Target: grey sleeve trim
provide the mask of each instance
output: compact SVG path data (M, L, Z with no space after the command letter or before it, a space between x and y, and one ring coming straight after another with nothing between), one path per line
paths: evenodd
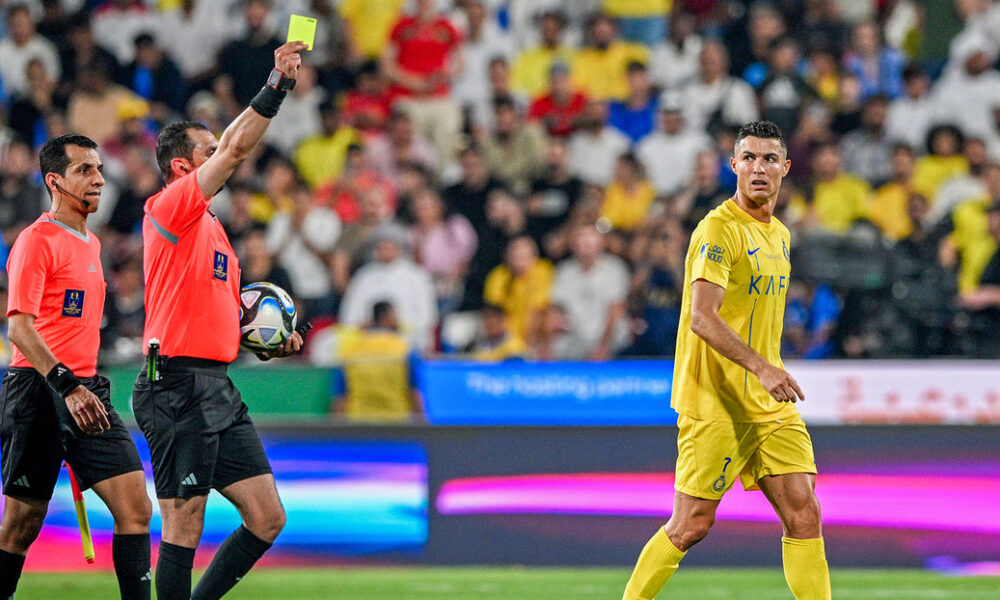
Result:
M179 240L178 236L171 233L156 221L146 209L145 213L157 232L161 235L169 242L176 246Z

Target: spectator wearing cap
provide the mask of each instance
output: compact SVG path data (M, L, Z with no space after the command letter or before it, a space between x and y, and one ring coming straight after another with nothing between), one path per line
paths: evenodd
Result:
M649 176L658 196L675 194L688 186L693 175L695 162L698 152L711 148L711 141L705 133L687 125L683 113L684 108L682 96L679 92L667 91L660 97L660 105L659 130L645 138L636 148L636 154Z
M554 272L552 265L547 260L539 258L537 246L529 236L520 236L511 240L506 249L504 263L494 268L486 279L483 297L485 302L502 307L508 315L511 331L523 338L536 328L543 308L548 305Z
M513 89L531 98L537 98L546 91L546 84L551 81L553 64L559 62L571 65L577 50L563 42L563 35L566 23L563 13L556 11L549 11L541 14L538 18L542 44L522 51L512 63L511 84Z
M10 96L29 91L26 73L29 62L33 59L41 60L47 73L55 80L60 79L60 64L58 52L54 44L36 32L35 24L28 5L13 3L7 12L8 35L0 40L0 79L3 83L3 94Z
M727 49L720 41L709 40L700 45L696 76L683 89L684 114L689 125L694 128L713 132L724 126L739 127L746 123L759 120L760 116L756 94L749 84L742 80L729 74L729 57Z
M658 99L651 84L647 70L646 65L640 62L634 61L627 66L628 95L625 99L611 101L608 110L608 123L617 129L629 138L632 144L639 143L643 138L654 130L656 120Z
M558 136L563 137L571 135L577 128L579 120L587 105L587 99L583 94L573 89L570 81L568 64L560 60L555 60L549 70L549 86L546 93L536 98L532 103L528 112L528 119L540 123L550 136Z
M300 174L311 187L317 187L337 179L343 172L348 147L359 142L358 131L342 122L339 106L332 101L328 100L319 106L321 132L305 139L298 146L294 155L295 166Z
M359 269L349 284L341 305L340 320L344 324L359 327L364 325L374 304L384 299L398 308L401 331L411 345L421 351L432 350L433 332L437 319L437 311L433 285L430 277L424 269L413 262L407 254L407 231L397 224L387 223L374 230L372 238L375 246L374 260Z
M332 251L342 230L341 222L332 210L315 205L311 190L301 181L293 187L291 212L277 213L268 225L267 245L279 264L289 273L297 297L305 303L306 318L333 314L332 283L327 265Z
M905 142L915 151L924 147L927 133L935 117L936 104L930 93L931 79L919 63L911 63L904 68L902 74L904 93L892 101L888 108L885 127L887 137L893 142Z
M184 80L175 63L163 51L151 33L144 32L136 36L134 43L135 48L134 59L125 70L126 81L133 92L151 103L158 103L173 112L183 112L188 98L188 91ZM161 109L155 112L162 114L167 111Z
M618 34L614 21L606 15L599 14L591 18L588 24L588 45L579 51L573 60L571 76L574 85L591 99L602 100L621 99L628 96L627 67L631 62L640 62L644 64L648 61L649 48L618 39Z
M394 106L408 113L412 118L417 129L431 140L443 164L449 164L455 152L455 141L461 129L461 110L450 94L455 76L463 70L459 51L463 36L446 17L438 14L434 0L416 0L415 15L402 17L393 28L381 57L382 69L392 84L391 94L397 99Z
M245 0L243 10L246 29L244 35L226 44L220 51L218 57L219 74L230 80L236 103L246 107L260 89L260 81L266 80L274 64L274 52L281 44L275 33L271 10L271 0Z
M513 99L509 97L499 97L494 100L494 118L497 128L482 142L483 155L491 174L509 190L519 197L527 194L530 181L541 175L545 143L544 135L539 128L532 123L525 123L518 111Z
M698 25L696 17L679 6L672 11L669 24L669 33L666 39L652 47L649 61L650 77L654 84L662 89L675 89L690 84L697 76L699 56L704 42L698 31Z
M607 125L607 109L605 103L598 101L591 101L581 115L578 129L568 140L570 171L586 183L603 188L612 180L615 159L630 148L629 139L616 129Z
M302 141L321 130L321 107L327 96L325 90L316 84L317 73L315 68L306 62L299 66L295 87L287 93L280 110L272 119L272 123L265 132L263 140L278 149L286 156L291 156ZM348 124L352 124L350 119L345 116L344 119Z

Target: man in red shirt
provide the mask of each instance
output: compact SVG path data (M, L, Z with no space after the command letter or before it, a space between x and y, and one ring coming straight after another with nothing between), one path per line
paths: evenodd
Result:
M110 403L110 381L95 373L106 286L100 259L100 241L86 228L87 216L98 209L104 180L96 142L80 135L64 135L49 140L40 151L40 168L53 205L19 235L8 258L9 290L8 302L9 336L14 346L13 358L0 389L0 436L5 503L0 528L0 598L12 598L29 548L40 532L63 460L71 464L82 489L93 488L114 517L113 558L123 600L148 600L150 596L150 549L149 526L152 508L146 493L142 463L129 433Z
M444 17L438 15L434 0L416 0L417 10L415 15L402 17L393 28L381 59L382 68L392 83L391 94L400 108L409 114L420 131L434 143L443 164L449 163L454 157L457 149L455 141L461 130L462 120L460 108L450 96L451 81L462 69L460 57L456 51L462 40L461 33Z
M143 346L159 339L161 358L139 375L133 391L134 414L151 450L156 492L164 521L156 577L158 600L217 600L233 587L269 548L286 522L267 457L244 403L227 374L227 365L237 357L239 342L239 263L221 223L209 207L212 198L258 143L296 77L305 43L290 42L275 50L275 66L267 82L245 111L228 126L219 140L201 123L187 121L171 124L160 131L156 158L168 186L145 202L143 228L146 317ZM213 487L235 505L242 518L242 525L223 542L196 588L191 591L191 569L202 532L207 495ZM297 332L270 356L287 356L300 350L302 338Z
M539 97L532 102L528 114L529 120L541 121L549 134L553 136L565 137L571 135L576 129L580 118L588 102L584 95L573 90L569 75L569 66L561 61L555 61L549 69L550 82L549 93Z

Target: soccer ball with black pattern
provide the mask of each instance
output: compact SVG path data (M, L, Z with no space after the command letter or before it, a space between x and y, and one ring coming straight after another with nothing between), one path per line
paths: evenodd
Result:
M297 321L296 309L290 295L280 287L266 282L258 282L245 285L240 291L240 311L241 347L254 353L264 353L275 349L291 336L295 329Z

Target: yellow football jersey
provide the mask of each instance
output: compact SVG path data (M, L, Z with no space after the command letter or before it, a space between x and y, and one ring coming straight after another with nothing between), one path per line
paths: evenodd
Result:
M691 286L693 281L703 279L727 289L719 314L723 320L753 349L774 365L784 368L780 356L780 342L790 271L790 237L788 229L775 217L767 224L759 222L730 199L706 215L692 235L686 259L681 318L677 341L671 405L678 413L697 419L742 422L772 421L796 415L797 411L793 403L780 403L773 399L753 374L721 355L691 331Z

